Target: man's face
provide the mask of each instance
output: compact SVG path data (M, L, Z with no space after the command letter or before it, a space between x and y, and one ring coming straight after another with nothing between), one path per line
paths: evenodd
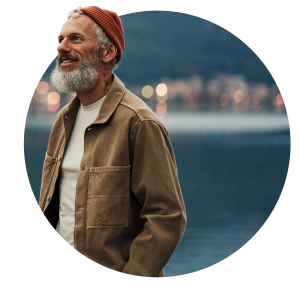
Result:
M95 23L89 16L79 16L81 17L68 19L63 26L59 37L58 56L56 66L51 75L51 81L55 87L56 86L59 91L68 93L89 91L95 87L99 77L99 71L101 60L100 50L96 49L97 45L94 28Z

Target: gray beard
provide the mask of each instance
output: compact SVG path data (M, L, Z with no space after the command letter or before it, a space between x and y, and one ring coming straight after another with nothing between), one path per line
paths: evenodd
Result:
M59 65L58 59L55 68L51 74L50 79L52 84L61 92L69 93L80 92L84 92L92 90L96 85L98 77L99 63L99 59L96 52L86 60L84 59L78 59L78 64L77 68L72 71L68 71L67 69L62 69Z

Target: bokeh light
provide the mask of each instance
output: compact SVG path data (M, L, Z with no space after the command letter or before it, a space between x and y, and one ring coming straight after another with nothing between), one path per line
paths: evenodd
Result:
M239 90L235 91L235 92L233 96L234 101L237 103L239 103L243 100L244 96L243 92Z
M168 98L168 94L166 94L162 96L158 95L157 94L157 98L158 102L162 103L166 102L166 101Z
M59 102L53 105L49 103L47 103L47 107L50 112L54 112L58 111L58 110L60 107L60 103Z
M153 88L149 85L147 85L143 87L142 91L142 95L146 98L150 98L153 94Z
M282 105L283 103L283 99L281 94L279 93L276 97L276 102L278 106Z
M36 88L36 91L40 94L46 94L49 90L49 84L47 83L48 82L43 81L39 82L39 83Z
M227 106L229 103L229 96L227 94L223 94L220 98L220 104L223 106Z
M156 108L156 114L160 117L162 118L166 116L167 112L167 105L164 101L163 103L157 103Z
M60 95L56 92L50 92L47 97L47 100L50 105L55 105L59 103L60 99Z
M164 96L167 92L168 89L167 88L166 84L162 83L158 85L157 85L156 89L156 93L160 96Z
M259 85L258 88L258 93L262 96L268 95L267 94L268 92L267 85L263 83Z

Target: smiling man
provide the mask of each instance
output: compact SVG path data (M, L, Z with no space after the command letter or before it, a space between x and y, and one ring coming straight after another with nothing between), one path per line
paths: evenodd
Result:
M62 92L77 94L69 104L62 108L55 118L50 137L44 163L39 204L46 217L59 234L72 246L87 257L104 266L122 272L134 275L164 277L163 269L181 238L186 224L186 215L178 178L175 159L166 128L144 102L125 88L123 83L113 73L122 57L124 46L122 22L116 13L93 6L72 10L59 35L58 56L56 66L51 76L52 83Z

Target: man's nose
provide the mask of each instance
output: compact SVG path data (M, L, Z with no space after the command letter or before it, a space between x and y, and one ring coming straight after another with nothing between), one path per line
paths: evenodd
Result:
M64 38L59 44L57 48L57 49L60 54L64 52L66 52L70 53L71 49L69 41L68 42L67 38Z

